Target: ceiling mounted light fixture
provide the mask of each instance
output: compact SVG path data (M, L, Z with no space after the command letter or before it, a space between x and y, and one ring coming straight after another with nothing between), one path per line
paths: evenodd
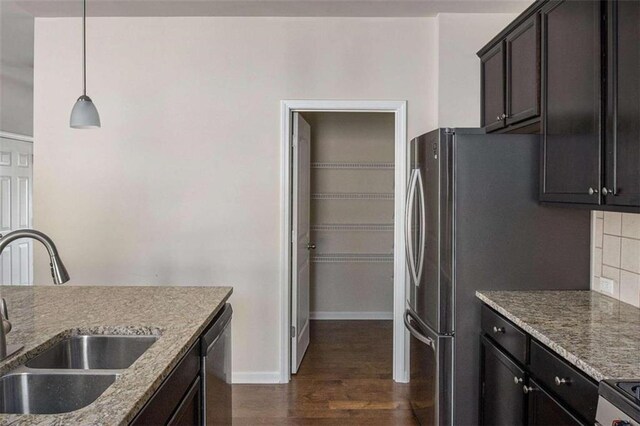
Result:
M72 110L70 120L70 127L80 129L100 128L101 126L99 114L91 98L87 96L86 91L86 0L83 0L83 93L76 102Z

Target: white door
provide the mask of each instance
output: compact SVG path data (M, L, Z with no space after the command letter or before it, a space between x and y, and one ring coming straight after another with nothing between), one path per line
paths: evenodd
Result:
M0 137L0 234L4 235L14 230L32 227L32 193L33 171L33 143ZM21 239L15 241L5 248L0 258L0 284L25 285L32 284L33 278L33 241L29 239Z
M299 113L293 113L293 120L293 209L292 214L293 222L292 285L292 317L291 372L296 374L309 344L309 327L310 293L309 289L310 273L310 249L313 247L310 240L310 126Z

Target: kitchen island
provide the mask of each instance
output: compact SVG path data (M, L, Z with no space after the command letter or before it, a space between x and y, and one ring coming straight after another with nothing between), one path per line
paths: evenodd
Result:
M155 335L159 338L91 404L78 410L60 414L0 414L0 424L12 423L45 425L54 424L101 424L118 425L130 423L150 399L222 308L232 293L232 287L174 287L66 286L62 287L42 286L1 286L0 296L6 299L13 329L7 336L7 343L25 345L22 350L0 363L0 375L4 375L50 348L56 343L72 335Z

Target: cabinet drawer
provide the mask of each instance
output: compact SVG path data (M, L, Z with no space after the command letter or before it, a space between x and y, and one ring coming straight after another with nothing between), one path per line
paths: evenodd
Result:
M527 347L527 342L528 338L525 333L512 323L485 305L482 305L481 322L481 329L502 347L512 356L519 361L524 364L526 363Z
M535 341L531 341L530 354L530 371L548 390L555 394L574 411L590 423L594 424L598 397L598 386L590 379L563 360Z

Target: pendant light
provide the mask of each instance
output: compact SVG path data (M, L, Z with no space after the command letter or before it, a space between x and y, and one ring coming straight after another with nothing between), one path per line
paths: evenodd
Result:
M101 126L99 114L91 98L86 95L86 0L83 0L83 93L76 102L72 110L70 120L70 127L79 129L100 128Z

